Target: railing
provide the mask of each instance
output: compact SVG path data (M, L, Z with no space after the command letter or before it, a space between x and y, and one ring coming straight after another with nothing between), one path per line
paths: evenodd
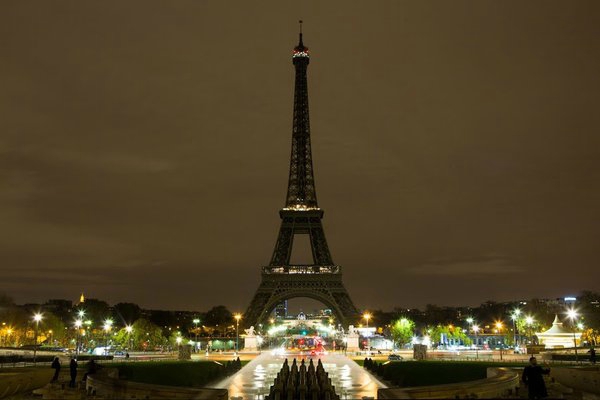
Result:
M341 270L340 266L332 266L310 265L292 265L288 266L266 266L261 269L264 274L338 274Z

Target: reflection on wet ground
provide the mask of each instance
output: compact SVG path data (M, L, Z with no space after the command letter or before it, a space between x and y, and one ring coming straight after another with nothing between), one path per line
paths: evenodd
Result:
M269 353L263 353L250 362L236 374L218 383L212 387L228 389L230 399L240 399L249 400L264 399L268 392L286 357L290 364L295 357L298 361L304 358L308 362L311 357L297 353L292 353L285 355L276 355ZM387 387L350 359L342 354L328 354L320 356L312 356L315 364L320 357L325 369L328 373L337 394L343 399L361 399L365 397L377 398L377 389Z

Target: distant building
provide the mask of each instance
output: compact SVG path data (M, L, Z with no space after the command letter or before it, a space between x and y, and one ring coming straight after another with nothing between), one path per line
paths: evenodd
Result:
M276 318L286 318L288 315L288 302L289 301L285 300L284 301L278 304L275 308L274 313Z
M536 333L540 344L545 346L545 348L559 348L574 347L575 343L579 343L581 339L581 332L574 332L569 330L564 327L562 322L561 322L556 314L552 327L544 332Z

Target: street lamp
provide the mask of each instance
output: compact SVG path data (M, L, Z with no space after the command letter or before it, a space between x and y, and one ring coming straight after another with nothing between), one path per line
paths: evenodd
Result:
M578 361L578 354L576 338L576 323L578 315L578 314L575 309L570 308L567 312L567 317L570 319L573 326L573 339L575 351L575 357L577 363Z
M365 312L363 315L363 317L366 321L366 326L367 330L366 335L367 333L367 354L370 354L370 337L368 329L369 327L369 321L372 316L369 312Z
M37 342L38 334L39 324L43 317L41 313L38 313L34 314L33 319L36 323L34 333L34 354L33 359L34 365L36 362Z
M79 346L80 330L82 326L83 322L81 319L76 319L78 320L75 320L74 324L76 331L76 349L75 353L76 357L76 359L79 353Z
M239 322L242 317L242 315L238 313L237 312L234 316L234 317L236 321L236 356L239 350Z
M502 334L503 325L502 321L496 321L495 325L497 330L499 334ZM500 360L504 359L503 358L503 353L504 339L504 335L501 343L500 344Z
M195 346L196 352L198 349L198 324L200 323L200 319L196 318L192 320L195 326Z
M469 325L471 330L475 330L473 329L474 325L474 319L472 317L468 317L466 320ZM476 335L475 346L477 350L477 337Z
M472 328L475 334L476 342L476 348L475 346L476 352L476 359L478 359L478 333L479 329L480 329L478 325L473 325Z
M534 322L534 318L530 315L525 317L525 322L528 328L528 340L532 345L532 326Z
M113 321L109 318L105 320L104 325L103 327L106 333L106 341L105 354L109 353L108 352L109 342L109 333L112 327Z
M131 325L127 325L125 328L126 331L128 335L128 338L129 350L132 350L132 346L131 341L132 341L131 334L133 330L133 328Z
M515 351L516 350L518 349L517 335L516 326L517 328L516 322L518 319L521 312L521 310L517 308L513 312L511 316L511 317L513 324L513 331L514 337L513 335Z

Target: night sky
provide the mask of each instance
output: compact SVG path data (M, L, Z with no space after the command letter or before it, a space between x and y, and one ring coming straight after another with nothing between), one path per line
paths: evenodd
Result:
M260 267L269 263L280 223L278 212L285 202L290 154L294 73L290 52L297 41L298 19L304 19L304 43L310 48L309 89L314 166L319 204L325 211L324 226L334 261L343 267L345 285L359 309L426 305L475 305L484 301L571 295L583 289L600 290L600 39L600 1L425 1L329 2L115 1L5 1L0 6L0 289L21 303L57 298L77 299L79 292L114 303L127 300L148 308L205 310L218 303L243 312L260 282Z

